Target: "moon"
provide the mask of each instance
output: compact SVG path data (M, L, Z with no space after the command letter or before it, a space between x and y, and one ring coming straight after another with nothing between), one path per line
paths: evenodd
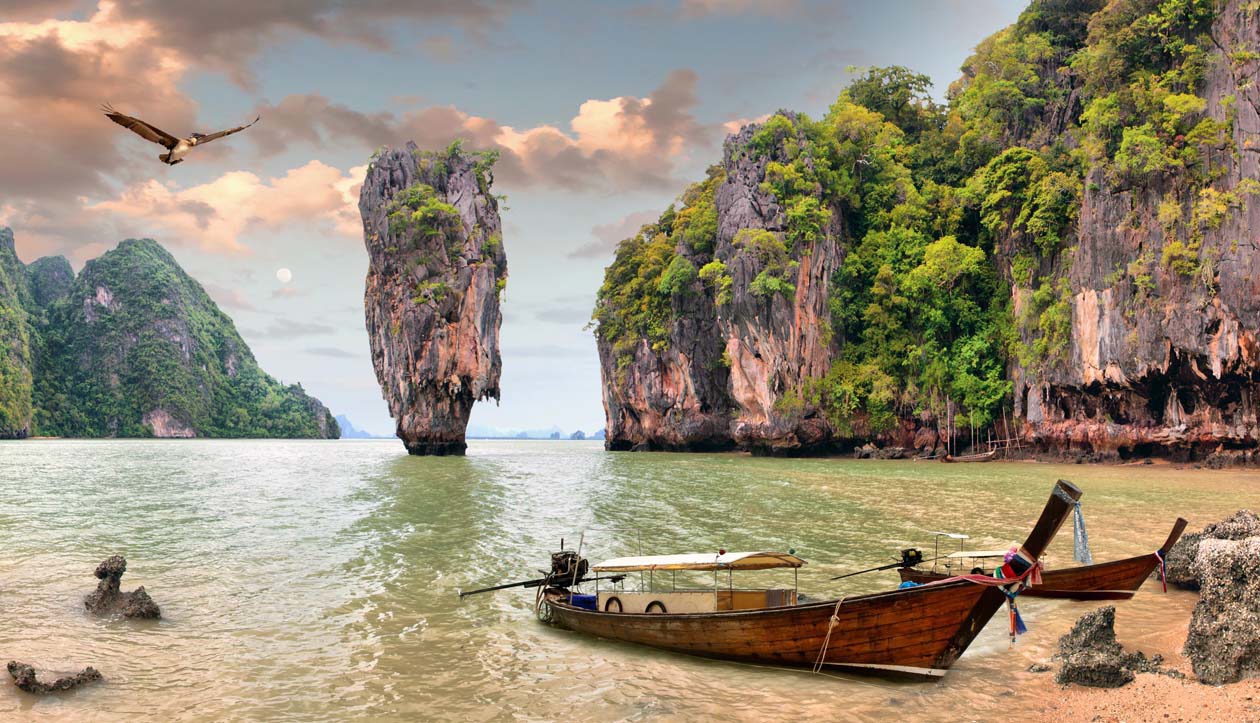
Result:
M281 268L277 270L275 275L278 281L282 283L289 283L292 279L292 272L287 268Z

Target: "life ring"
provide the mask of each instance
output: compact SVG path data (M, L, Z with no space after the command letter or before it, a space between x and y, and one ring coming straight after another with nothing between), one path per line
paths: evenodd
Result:
M665 605L660 601L652 601L647 606L645 612L648 613L659 613L663 614L667 612Z
M612 596L605 601L604 608L604 612L614 612L619 613L623 612L623 607L622 603L618 597ZM615 602L616 610L611 610Z

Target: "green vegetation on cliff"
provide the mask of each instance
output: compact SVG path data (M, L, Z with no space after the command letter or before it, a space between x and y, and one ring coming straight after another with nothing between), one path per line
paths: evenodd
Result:
M6 228L0 228L0 439L25 436L29 434L32 414L31 332L28 311L30 304L24 269L15 252L12 232Z
M1240 207L1242 195L1260 192L1260 183L1242 184L1228 193L1209 187L1231 152L1231 120L1215 120L1200 94L1214 41L1207 35L1221 3L1206 0L1038 0L1014 24L980 43L941 105L930 99L930 79L901 67L868 69L846 89L821 119L780 111L758 126L743 152L765 163L761 192L771 194L782 210L782 232L742 229L733 244L758 249L760 273L748 288L756 297L791 296L802 251L828 232L842 249L842 264L830 281L832 369L781 394L782 412L811 402L844 434L859 417L875 434L916 413L955 411L963 425L987 426L1011 403L1008 370L1014 363L1034 372L1064 363L1072 334L1071 268L1079 210L1091 188L1162 184L1170 190L1160 217L1170 240L1160 256L1116 270L1140 294L1149 293L1154 265L1212 284L1212 258L1199 252L1202 233ZM597 333L624 362L642 340L664 351L677 313L670 296L701 291L717 309L732 302L729 261L711 257L714 190L727 179L717 167L659 219L619 246L596 303ZM684 215L704 231L690 235L678 227Z
M15 354L0 354L0 430L24 415L31 434L80 437L202 436L207 437L336 437L339 430L327 409L298 385L283 385L264 373L226 315L160 245L148 239L124 241L115 249L88 263L76 280L64 258L42 259L23 269L16 256L6 265L0 242L0 293L11 287L8 278L24 279L20 294L0 294L0 339L16 338L26 344L26 370L5 362ZM19 384L7 383L14 374Z

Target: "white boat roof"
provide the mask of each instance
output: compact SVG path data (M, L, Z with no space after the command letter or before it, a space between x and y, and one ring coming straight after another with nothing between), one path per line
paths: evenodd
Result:
M969 536L964 534L940 531L932 531L927 534L947 537L953 539L964 540L969 538Z
M998 550L986 550L960 551L949 554L946 557L955 559L960 558L979 558L1002 557L1008 553L1010 548Z
M769 551L752 552L702 553L689 553L669 555L624 557L607 560L593 566L592 570L599 572L625 572L663 570L680 570L709 571L722 569L745 570L757 570L779 568L798 568L805 564L805 560L789 553Z

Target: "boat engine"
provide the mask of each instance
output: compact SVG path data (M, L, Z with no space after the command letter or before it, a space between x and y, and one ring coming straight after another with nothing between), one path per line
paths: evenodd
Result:
M568 550L551 553L551 570L548 578L551 585L566 588L575 581L581 581L586 575L589 570L589 562L575 551Z
M923 561L923 554L919 549L915 548L901 549L901 567L915 567Z

